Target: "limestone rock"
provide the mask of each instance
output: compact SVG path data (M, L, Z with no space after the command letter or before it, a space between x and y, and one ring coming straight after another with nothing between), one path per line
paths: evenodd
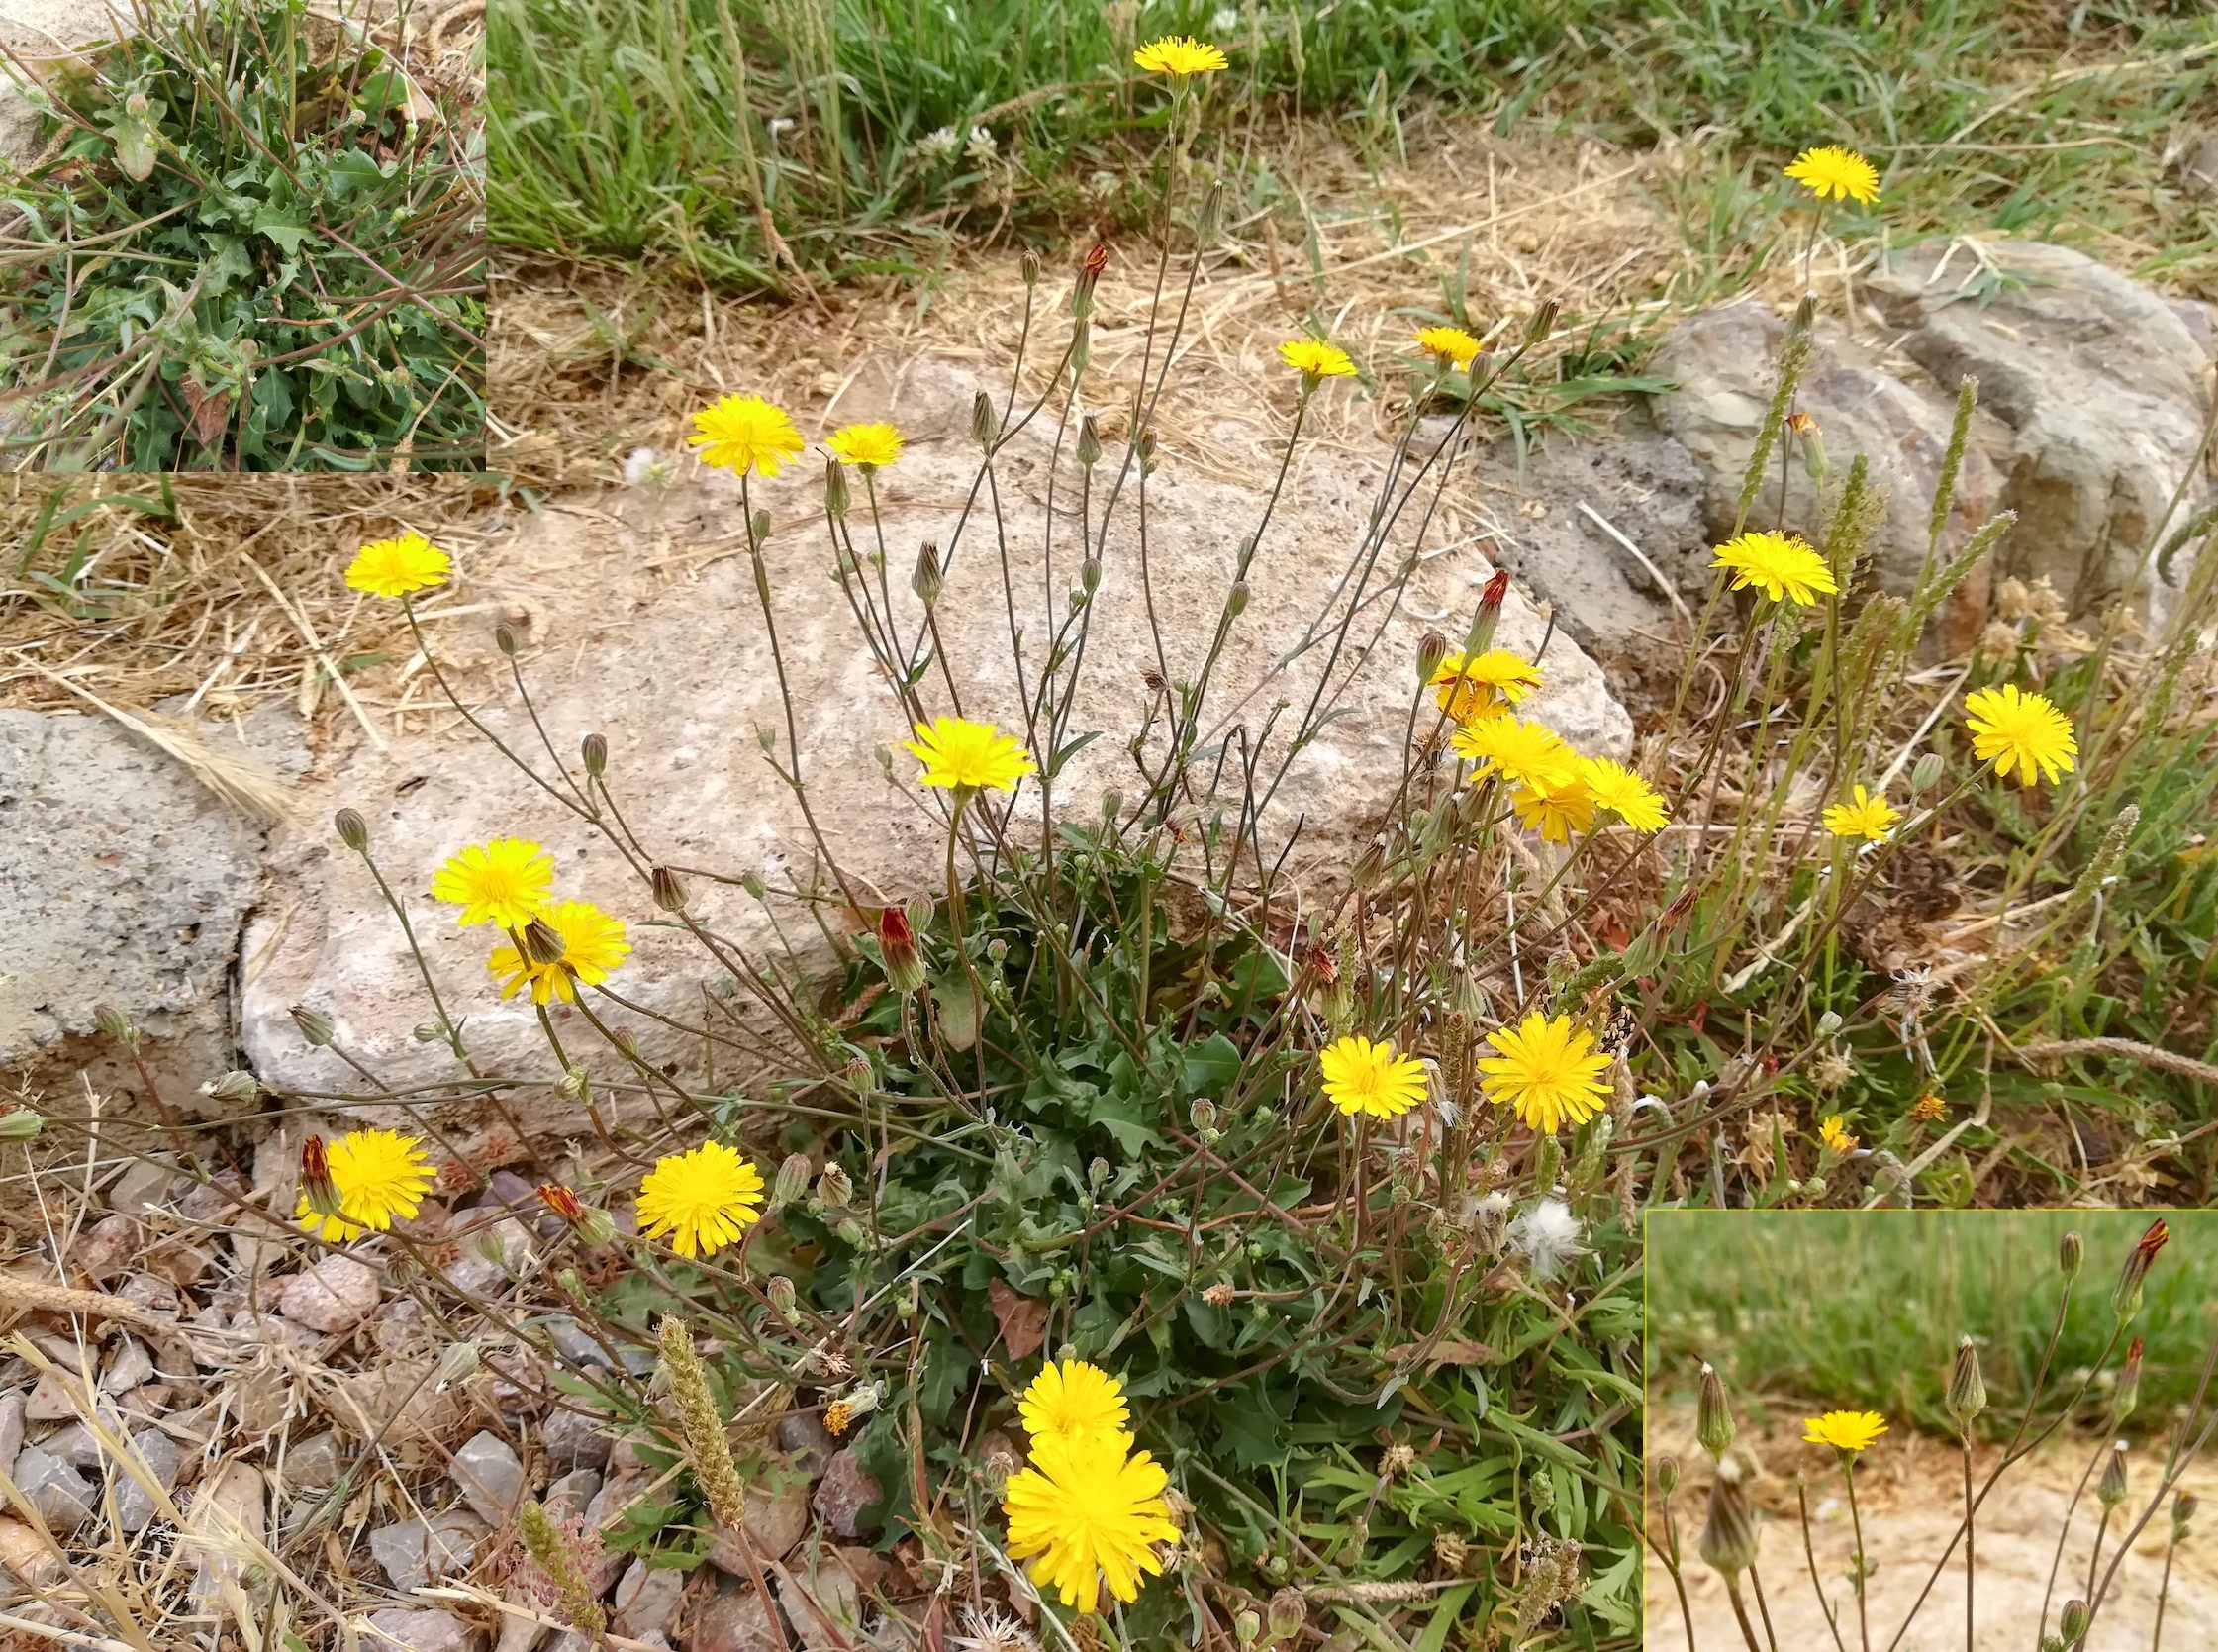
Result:
M351 1329L374 1309L378 1301L379 1277L376 1269L347 1255L325 1256L310 1269L283 1282L279 1298L280 1312L290 1320L316 1331L336 1333Z
M0 1473L12 1474L15 1461L23 1446L25 1437L25 1397L19 1390L0 1394Z
M807 1652L830 1652L851 1645L862 1615L861 1595L856 1579L837 1554L828 1552L821 1555L815 1569L797 1568L778 1580L777 1594Z
M695 1616L687 1652L778 1652L794 1643L780 1636L780 1627L771 1619L774 1611L752 1588L726 1588L712 1598Z
M637 530L554 512L531 518L514 564L580 571L519 578L514 599L532 615L526 664L535 704L558 748L598 730L629 824L656 858L805 881L815 848L806 823L755 738L772 728L787 763L784 711L746 556L730 552L736 485L720 475L668 489L650 526L635 496L612 496L611 509L642 511ZM725 977L681 930L645 926L651 900L620 855L493 753L423 732L334 755L311 794L318 823L342 804L363 811L377 862L399 891L422 891L440 861L473 840L527 833L552 850L559 888L627 921L635 948L611 986L658 1012L688 1020ZM356 1093L360 1077L299 1038L286 1010L304 999L334 1017L341 1042L395 1088L461 1077L450 1051L412 1036L431 1012L415 964L358 856L336 849L321 825L282 831L274 847L275 890L250 925L258 971L242 990L241 1037L257 1072L275 1086ZM783 525L766 553L779 643L796 713L805 786L858 886L898 900L932 883L941 827L886 783L876 755L907 736L830 567L819 466L799 465L754 490L753 503ZM1430 628L1460 635L1493 569L1468 532L1442 550L1438 526L1400 600L1365 607L1319 705L1339 710L1292 764L1259 828L1272 856L1301 828L1286 876L1322 885L1342 880L1399 787L1416 645ZM1358 555L1385 447L1374 455L1308 454L1264 534L1205 705L1204 722L1263 743L1264 774L1273 774L1334 649L1303 635ZM1235 485L1168 451L1147 489L1149 572L1169 677L1195 677L1208 652L1241 541L1260 520L1270 475ZM1130 788L1126 736L1141 726L1158 657L1140 574L1135 487L1125 488L1110 526L1071 737L1099 730L1056 781L1057 818L1091 820L1104 790ZM919 540L947 541L977 466L966 433L971 376L945 363L922 362L904 378L903 400L850 417L894 417L911 437L900 466L880 480L900 623L913 636L923 616L907 580ZM966 716L1020 723L994 522L975 514L948 560L935 616ZM559 1075L529 998L500 1000L487 969L488 935L412 895L424 956L483 1067ZM1080 556L1060 530L1052 569L1040 557L1053 429L1043 419L1012 440L995 464L1029 683L1079 575ZM1594 665L1560 629L1543 663L1549 682L1525 709L1590 753L1624 755L1632 728ZM439 1103L434 1120L482 1164L519 1156L512 1128L488 1102ZM764 911L741 890L695 880L699 919L747 948L777 944ZM654 1020L611 1010L646 1060L695 1067L700 1042ZM574 1130L577 1108L548 1087L512 1091L508 1104L531 1136ZM611 1079L624 1067L568 1005L549 1010L569 1056ZM670 542L718 550L677 588L624 574ZM539 747L513 690L479 696L484 722L522 750ZM1504 646L1536 649L1546 626L1524 598L1512 596L1498 632ZM490 643L460 625L437 639L466 674ZM1015 798L1014 834L1037 836L1039 791L1029 784ZM1410 550L1411 511L1370 590ZM645 1101L611 1089L600 1096L605 1119ZM1056 505L1064 510L1077 482L1066 443ZM414 1128L398 1109L371 1101L362 1117ZM1205 806L1236 807L1237 783Z
M371 1613L368 1618L369 1633L362 1640L363 1652L482 1652L486 1642L483 1632L442 1610L391 1608Z
M295 1489L323 1490L337 1484L344 1465L340 1442L336 1432L327 1430L288 1446L283 1459L283 1471L286 1482Z
M67 1461L37 1446L28 1446L19 1453L15 1466L15 1479L20 1490L57 1534L72 1531L91 1515L98 1496L91 1482Z
M175 1488L183 1457L177 1444L158 1428L144 1428L131 1437L131 1448L141 1467L166 1492ZM113 1475L118 1522L125 1531L136 1533L150 1523L159 1510L155 1498L130 1471L119 1465Z
M551 1461L568 1467L600 1469L609 1463L612 1442L607 1434L599 1431L607 1419L564 1406L549 1410L543 1422L541 1436L543 1448Z
M864 1510L881 1502L885 1494L879 1482L864 1470L856 1451L851 1447L840 1450L833 1458L816 1492L812 1504L818 1515L836 1536L853 1539L875 1529L877 1520L866 1516Z
M686 1582L685 1573L672 1569L647 1567L643 1560L634 1560L618 1584L613 1600L613 1627L620 1633L636 1637L665 1630L677 1609Z
M266 1541L263 1481L259 1470L245 1461L234 1461L219 1476L203 1484L187 1512L187 1542L200 1553L193 1589L197 1599L215 1601L220 1581L236 1581L241 1573L241 1535L257 1543Z
M479 1431L455 1453L453 1477L470 1508L494 1527L504 1523L518 1507L525 1488L524 1468L514 1449L501 1437L489 1431Z
M469 1568L483 1539L489 1534L485 1523L468 1510L454 1509L424 1518L413 1518L373 1530L368 1539L371 1552L395 1588L405 1591L418 1589L434 1579L460 1574Z

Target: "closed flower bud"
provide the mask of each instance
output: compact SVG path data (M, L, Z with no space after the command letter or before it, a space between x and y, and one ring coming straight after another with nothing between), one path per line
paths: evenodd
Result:
M1152 476L1157 468L1156 460L1157 444L1155 435L1151 429L1143 429L1136 437L1134 445L1143 477Z
M1195 1128L1199 1130L1207 1130L1213 1127L1216 1121L1217 1112L1215 1105L1205 1098L1198 1099L1192 1104L1190 1116Z
M789 1320L793 1319L796 1303L796 1291L793 1281L785 1275L773 1275L765 1283L765 1293L772 1306L781 1315Z
M105 1035L129 1047L136 1047L140 1039L140 1032L135 1024L110 1003L96 1004L93 1014L96 1026Z
M1941 779L1945 766L1944 758L1937 752L1927 752L1920 755L1913 766L1911 774L1911 789L1914 795L1932 790Z
M782 1208L796 1203L806 1195L811 1179L813 1167L808 1155L798 1152L789 1155L783 1160L776 1174L771 1195L772 1209Z
M43 1116L27 1108L20 1108L0 1116L0 1141L27 1141L37 1139L43 1131L45 1120Z
M1221 178L1211 182L1205 195L1195 220L1195 231L1198 243L1205 246L1212 245L1217 239L1222 219L1225 191L1225 187Z
M877 1090L876 1069L868 1056L859 1052L850 1057L844 1066L844 1078L857 1097L867 1097Z
M653 902L659 910L678 912L684 910L689 898L686 886L675 871L665 866L656 866L651 869L650 878Z
M1561 309L1561 300L1552 297L1543 301L1530 318L1526 336L1527 343L1536 345L1546 340L1554 331Z
M1420 686L1428 685L1448 652L1448 640L1444 634L1436 631L1429 631L1420 640L1417 651L1417 673Z
M522 931L522 950L530 963L541 966L553 966L561 963L565 950L565 943L561 933L543 919L535 916L530 919Z
M826 513L832 518L844 518L851 506L851 492L844 467L837 459L827 459L824 489Z
M2065 1233L2060 1241L2059 1258L2060 1270L2068 1283L2076 1279L2083 1265L2084 1242L2081 1234L2075 1230Z
M291 1006L289 1013L306 1041L312 1046L323 1047L330 1045L335 1035L335 1024L329 1016L303 1005Z
M757 510L748 524L752 546L759 550L771 535L772 528L772 518L767 510Z
M2131 1318L2139 1310L2145 1281L2151 1265L2169 1240L2169 1229L2164 1219L2159 1216L2148 1228L2123 1266L2112 1297L2113 1312L2121 1324Z
M2106 1509L2113 1508L2125 1500L2127 1493L2126 1455L2127 1445L2124 1440L2114 1441L2110 1457L2098 1482L2096 1495Z
M1485 585L1475 621L1465 640L1464 651L1467 656L1476 656L1487 651L1492 645L1510 582L1509 571L1498 567Z
M1284 1642L1292 1640L1303 1630L1306 1618L1306 1603L1301 1591L1291 1585L1275 1592L1267 1604L1267 1625L1273 1640Z
M564 1099L576 1102L583 1102L589 1097L591 1088L590 1075L582 1064L573 1063L566 1068L557 1088L559 1093Z
M1836 1012L1828 1010L1821 1015L1816 1024L1816 1034L1822 1038L1828 1038L1837 1034L1844 1024L1843 1018Z
M1243 1608L1234 1615L1233 1624L1237 1645L1244 1650L1254 1646L1260 1637L1262 1625L1260 1615L1251 1608Z
M2177 1544L2185 1541L2189 1535L2189 1527L2199 1506L2196 1495L2186 1492L2176 1494L2172 1516L2172 1543Z
M2065 1603L2060 1623L2060 1632L2066 1649L2075 1648L2085 1637L2089 1619L2088 1607L2084 1601L2073 1599Z
M1722 1459L1734 1440L1736 1429L1726 1389L1719 1374L1705 1361L1700 1370L1697 1399L1697 1440L1714 1459Z
M588 732L581 741L581 761L588 776L597 779L604 773L608 756L608 744L605 736L598 732Z
M233 1070L200 1086L200 1093L219 1103L227 1110L249 1108L259 1103L263 1093L261 1084L251 1073L241 1070Z
M755 730L758 747L767 753L775 750L777 734L774 729L766 725L757 725Z
M1021 278L1027 289L1035 287L1040 277L1041 265L1039 257L1036 251L1028 249L1023 253L1020 263Z
M1674 1455L1666 1454L1659 1458L1656 1465L1657 1486L1662 1496L1668 1498L1675 1492L1680 1478L1680 1462Z
M905 905L903 911L913 929L920 932L928 930L933 921L935 906L930 896L919 894L911 898Z
M1090 1161L1088 1169L1088 1181L1090 1189L1098 1194L1106 1183L1111 1172L1111 1168L1106 1158L1098 1156Z
M412 1036L415 1041L428 1044L444 1041L447 1037L447 1030L441 1023L434 1021L421 1023L412 1029Z
M1080 465L1089 468L1099 462L1103 451L1098 423L1094 415L1088 414L1083 417L1076 446L1076 454Z
M1755 1515L1736 1462L1721 1461L1711 1487L1706 1520L1699 1542L1699 1553L1708 1564L1731 1579L1753 1564L1758 1549Z
M339 1217L342 1208L341 1196L333 1179L323 1138L313 1132L303 1140L300 1165L300 1189L309 1209L322 1218Z
M935 605L943 586L944 578L936 544L926 540L920 545L911 583L913 591L928 611Z
M844 1209L851 1201L853 1190L851 1179L837 1162L827 1162L819 1178L818 1185L819 1196L826 1207L833 1209Z
M878 922L878 936L883 967L889 984L897 994L907 996L916 993L923 985L925 973L909 918L901 908L888 907L880 912Z
M999 432L999 422L990 396L984 389L974 392L971 416L970 434L973 440L982 447L991 447Z
M2121 1424L2131 1415L2136 1407L2145 1349L2144 1338L2137 1337L2132 1340L2112 1398L2114 1419Z
M505 623L498 623L494 630L494 637L499 651L512 659L518 654L519 640L513 627Z
M335 832L345 846L357 852L365 851L368 843L368 832L365 820L358 812L350 808L345 808L337 812L334 818Z
M1101 800L1101 813L1106 822L1114 822L1121 812L1122 801L1120 792L1113 788L1104 791Z
M1247 582L1243 580L1236 580L1229 588L1225 604L1225 612L1228 617L1237 617L1245 610L1250 598L1250 591Z
M1960 1339L1945 1398L1946 1410L1961 1432L1968 1435L1972 1421L1986 1409L1987 1396L1975 1344L1969 1335Z
M1383 878L1385 867L1385 849L1381 842L1374 840L1359 855L1351 868L1350 882L1357 891L1366 891L1376 886Z

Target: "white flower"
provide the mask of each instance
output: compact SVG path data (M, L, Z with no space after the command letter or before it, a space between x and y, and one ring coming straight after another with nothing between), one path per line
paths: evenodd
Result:
M916 147L920 156L929 159L941 159L953 153L960 145L960 138L952 126L943 126L917 141Z
M1528 1209L1510 1223L1506 1237L1511 1248L1527 1259L1530 1272L1535 1279L1550 1279L1560 1268L1588 1252L1580 1243L1583 1227L1565 1203L1548 1197Z
M951 1644L963 1652L1036 1652L1039 1643L1023 1626L995 1607L967 1606L962 1614L970 1634L954 1637Z
M966 146L966 154L973 160L982 164L991 163L998 155L996 141L986 126L973 126Z

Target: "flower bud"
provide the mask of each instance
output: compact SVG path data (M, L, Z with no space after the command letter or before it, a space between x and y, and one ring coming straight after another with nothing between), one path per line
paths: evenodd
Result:
M1156 437L1152 429L1143 429L1135 436L1134 446L1143 478L1154 475L1157 466L1156 458L1157 448Z
M773 1275L765 1283L765 1293L775 1311L783 1317L790 1321L793 1317L796 1304L796 1291L793 1281L785 1275Z
M1546 340L1553 333L1561 310L1561 299L1552 297L1543 301L1530 318L1526 334L1527 344L1536 345Z
M1359 855L1351 867L1350 883L1357 891L1366 891L1376 886L1385 874L1385 846L1376 837Z
M911 583L913 591L928 611L934 606L943 587L944 579L936 544L925 540L919 548Z
M1721 1461L1710 1489L1707 1517L1699 1542L1699 1554L1713 1568L1731 1579L1754 1563L1757 1547L1755 1515L1736 1461Z
M2136 1407L2145 1349L2144 1339L2136 1336L2129 1345L2128 1353L2112 1397L2113 1415L2116 1422L2122 1424L2133 1412Z
M42 1133L45 1121L43 1116L27 1108L19 1108L0 1116L0 1141L27 1141L37 1139Z
M1207 1130L1213 1127L1216 1121L1217 1112L1214 1104L1204 1098L1195 1100L1191 1107L1190 1115L1194 1127L1198 1130Z
M851 492L844 467L837 459L827 459L824 488L826 514L834 518L844 518L851 506Z
M2198 1499L2194 1494L2182 1491L2176 1494L2172 1516L2172 1544L2177 1544L2185 1541L2190 1534L2189 1527L2198 1507Z
M867 1097L877 1090L877 1076L875 1068L868 1055L858 1052L849 1058L844 1067L844 1078L857 1097Z
M342 1201L332 1175L323 1137L312 1133L303 1140L300 1164L300 1189L309 1209L321 1217L334 1218L342 1215Z
M235 1069L199 1087L199 1093L219 1103L227 1110L251 1108L260 1102L263 1092L262 1086L252 1073Z
M1821 1015L1816 1024L1816 1034L1821 1038L1829 1038L1839 1033L1844 1024L1843 1018L1836 1012L1828 1010Z
M542 918L533 916L521 932L521 948L525 956L531 964L548 967L560 964L566 951L562 934Z
M928 931L934 917L935 908L932 899L928 895L918 894L911 898L905 905L903 910L912 928L916 931Z
M2121 1324L2133 1317L2141 1306L2143 1286L2151 1265L2169 1240L2169 1229L2164 1219L2160 1217L2153 1221L2125 1262L2112 1296L2113 1312Z
M1036 251L1027 248L1020 261L1020 272L1023 282L1027 289L1035 288L1041 275L1041 262Z
M901 908L889 907L879 913L878 933L882 963L889 984L896 993L906 997L918 991L923 985L925 973L909 918Z
M1090 598L1100 585L1103 571L1100 557L1089 554L1082 562L1081 573L1081 583L1084 594Z
M2114 1441L2110 1458L2098 1482L2096 1496L2106 1509L2112 1509L2125 1500L2128 1491L2126 1468L2127 1443L2123 1439Z
M826 1207L837 1210L846 1208L852 1197L853 1189L851 1180L845 1170L835 1161L825 1163L818 1182L819 1196Z
M583 1103L589 1096L591 1089L590 1074L582 1064L572 1063L566 1069L557 1086L558 1093L566 1100Z
M653 902L658 909L671 912L683 911L690 897L685 885L672 868L657 865L651 869L650 880Z
M1104 822L1114 822L1121 813L1122 798L1119 791L1112 788L1103 792L1100 806Z
M1510 582L1510 576L1507 568L1497 568L1486 583L1473 625L1465 640L1464 651L1468 658L1486 652L1492 645Z
M1668 1498L1675 1492L1680 1478L1680 1464L1675 1455L1665 1454L1658 1459L1656 1466L1656 1482L1661 1495Z
M2077 1647L2084 1638L2088 1628L2089 1616L2087 1604L2083 1600L2073 1599L2065 1603L2060 1621L2060 1633L2067 1652Z
M1960 1432L1968 1437L1971 1423L1986 1408L1987 1397L1979 1362L1973 1339L1967 1335L1960 1339L1946 1393L1945 1408Z
M1702 1447L1715 1459L1722 1460L1734 1440L1736 1429L1727 1393L1721 1377L1706 1361L1700 1369L1697 1403L1697 1438Z
M811 1179L813 1167L808 1155L798 1152L789 1155L783 1160L775 1176L770 1203L773 1209L779 1209L796 1203L806 1195Z
M131 1048L136 1048L141 1036L139 1028L112 1004L100 1003L94 1007L94 1020L97 1027L103 1034Z
M1436 631L1428 631L1419 641L1416 658L1419 687L1429 684L1448 652L1448 640L1444 634Z
M775 729L765 725L756 725L755 734L759 748L765 752L774 751L777 737Z
M428 1044L446 1041L448 1037L447 1028L441 1023L434 1020L417 1024L412 1030L412 1037L416 1042Z
M581 761L588 776L598 780L605 771L608 755L608 745L605 736L598 732L588 732L581 741Z
M332 1019L327 1015L303 1005L291 1006L289 1013L306 1041L314 1047L326 1047L332 1043L336 1030Z
M1102 455L1102 443L1098 424L1094 415L1088 414L1083 417L1076 446L1076 455L1081 466L1090 468L1098 462Z
M1259 1614L1251 1608L1243 1608L1234 1615L1233 1624L1236 1641L1242 1652L1254 1646L1260 1637L1262 1626Z
M982 447L991 447L999 432L999 422L990 395L982 388L974 393L971 416L970 433L972 440Z
M768 510L757 510L748 525L752 546L758 551L771 535L772 528L772 519Z
M1111 1167L1107 1159L1097 1155L1088 1165L1088 1181L1091 1191L1098 1194L1105 1185L1111 1173Z
M1250 599L1250 590L1246 580L1235 580L1229 588L1224 606L1227 618L1236 618L1244 611Z
M1927 752L1920 755L1913 766L1911 774L1911 790L1913 794L1921 794L1933 789L1941 779L1945 765L1943 757L1937 752Z
M1222 219L1226 186L1220 178L1212 180L1205 194L1195 219L1195 233L1198 243L1205 247L1213 244L1218 237Z
M368 842L368 832L365 820L358 812L350 808L341 808L334 817L334 830L345 846L357 852L365 852Z
M2084 1242L2080 1233L2074 1230L2066 1232L2060 1241L2059 1266L2065 1280L2069 1283L2076 1279L2083 1265Z
M502 654L513 659L518 654L519 640L513 627L504 622L495 625L494 635L497 647Z
M1292 1640L1303 1630L1306 1618L1306 1603L1301 1591L1290 1585L1275 1592L1267 1604L1267 1625L1273 1640L1284 1642Z

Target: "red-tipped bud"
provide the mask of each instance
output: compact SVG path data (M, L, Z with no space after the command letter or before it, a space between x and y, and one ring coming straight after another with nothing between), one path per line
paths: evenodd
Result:
M2120 1322L2130 1319L2140 1307L2144 1282L2152 1264L2169 1240L2169 1229L2164 1219L2160 1217L2153 1221L2127 1259L2113 1293L2113 1309Z
M542 1204L565 1222L573 1225L583 1219L584 1207L574 1192L566 1187L551 1183L539 1185L535 1191Z
M1475 657L1487 651L1492 645L1510 583L1510 574L1506 568L1497 568L1486 583L1474 623L1466 638L1463 651L1467 657Z
M324 1140L320 1135L309 1134L303 1142L301 1157L301 1189L310 1210L320 1217L333 1218L341 1215L341 1198L331 1173Z
M924 981L924 969L909 920L901 908L889 907L881 911L878 921L878 935L883 965L889 983L897 993L907 996L920 989Z
M2136 1407L2142 1371L2145 1346L2144 1338L2137 1337L2132 1340L2113 1395L2114 1417L2122 1424L2132 1413Z

